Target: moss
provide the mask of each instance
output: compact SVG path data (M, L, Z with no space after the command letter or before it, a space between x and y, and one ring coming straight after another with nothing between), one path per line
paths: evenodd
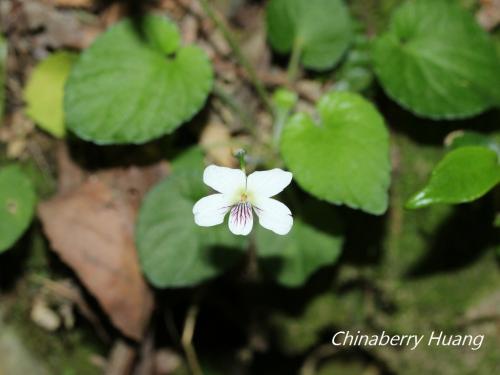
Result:
M492 210L487 197L475 203L459 206L435 206L416 211L403 210L402 204L418 187L423 185L436 162L441 158L443 151L441 147L418 144L403 135L397 135L396 146L399 153L402 173L395 176L392 188L393 203L385 246L385 257L380 267L379 280L395 308L391 314L378 313L376 320L380 330L384 329L391 332L429 335L434 330L442 330L448 333L469 333L471 329L458 324L464 317L465 313L497 290L500 285L500 277L494 257L495 240L488 222L488 216ZM428 373L453 374L493 374L497 365L494 353L496 347L491 341L498 340L494 332L489 338L490 344L477 351L461 348L438 347L422 345L414 351L405 350L398 352L381 347L378 351L397 373L414 374Z
M270 320L281 351L290 354L304 353L318 345L327 343L336 328L374 333L383 331L404 334L429 334L434 330L450 333L471 333L478 327L460 326L467 311L473 309L495 292L500 284L500 277L494 251L495 241L488 241L492 231L488 216L493 210L486 197L475 203L459 206L435 206L415 211L403 209L404 201L425 183L434 166L442 157L445 151L436 141L426 144L418 143L404 133L394 135L393 143L398 166L393 178L391 190L391 206L386 227L386 236L382 241L383 254L378 266L374 266L375 272L365 272L344 263L337 279L336 289L312 299L299 317L276 313ZM495 372L496 335L494 331L485 340L490 343L477 351L462 349L421 345L414 351L393 349L385 347L368 349L375 357L387 364L394 373L415 374L427 373L454 374L490 374ZM328 373L345 364L331 363L322 371ZM487 327L481 327L480 332L487 333ZM356 363L360 357L352 358Z
M339 295L328 293L320 295L311 300L302 313L298 316L292 316L280 313L272 314L270 318L270 324L276 340L282 352L289 354L299 354L305 352L317 344L325 342L324 337L326 337L326 342L330 342L328 338L334 327L350 327L359 325L364 318L364 314L362 310L363 302L363 296L361 291L355 289Z
M92 355L103 353L103 344L98 342L91 327L86 324L77 324L72 330L63 330L53 333L47 332L33 323L30 317L30 312L34 296L40 291L39 283L32 282L38 277L61 278L62 272L49 268L50 258L46 244L39 230L34 230L32 236L33 240L27 254L22 255L26 258L23 269L24 273L16 284L11 297L1 299L2 305L6 307L5 322L7 326L14 330L30 353L47 367L51 373L64 374L76 374L81 375L94 374L99 370L89 361ZM17 248L10 251L17 251Z
M337 360L331 360L326 363L322 365L316 375L335 375L339 374L346 375L351 375L368 374L372 371L367 370L366 366L358 362L349 362Z

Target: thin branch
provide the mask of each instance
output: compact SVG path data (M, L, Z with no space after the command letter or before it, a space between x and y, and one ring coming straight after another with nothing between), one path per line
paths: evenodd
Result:
M326 345L320 346L313 351L305 360L300 370L300 375L312 375L316 374L317 370L318 363L322 360L331 356L337 353L337 349L331 345Z
M299 71L299 67L300 59L302 54L303 44L301 38L296 38L293 44L292 54L289 62L287 72L289 85L293 85L297 77Z
M54 188L56 183L56 179L48 161L45 157L43 153L38 144L34 141L27 141L27 150L29 154L35 162L36 167L39 169L46 183L52 188Z
M207 15L221 32L229 44L239 62L247 72L248 75L260 98L268 111L272 113L272 107L270 98L262 82L260 81L254 68L244 55L232 33L226 23L209 4L207 0L198 0L204 11Z
M193 337L197 318L199 310L198 304L194 303L189 307L187 314L181 339L181 343L184 349L189 368L192 375L203 375L203 372L199 363L195 348L192 342Z
M249 133L255 137L257 134L251 118L247 111L241 107L241 105L228 93L219 85L215 84L214 86L213 93L215 95L225 104L231 109L231 111L239 117L244 127Z

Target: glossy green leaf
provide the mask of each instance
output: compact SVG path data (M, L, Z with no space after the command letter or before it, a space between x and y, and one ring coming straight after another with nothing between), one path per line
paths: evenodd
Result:
M0 126L2 123L4 113L5 101L5 81L6 73L7 51L7 43L5 39L0 35Z
M177 177L177 183L179 188L185 196L195 201L207 194L207 187L201 182L205 166L203 161L204 159L204 154L201 147L194 146L183 152L174 159L171 164L172 171Z
M458 148L448 153L438 164L433 171L429 181L425 187L408 200L405 207L411 209L416 209L439 203L454 204L469 202L479 198L485 194L500 182L500 166L497 155L495 152L487 148L479 146L468 146Z
M472 116L500 103L500 63L493 43L487 34L478 25L471 14L460 7L457 3L443 0L418 0L405 3L393 14L388 31L376 40L373 55L376 73L384 89L390 97L406 108L419 115L435 119L448 119Z
M330 68L337 63L350 44L352 33L351 20L347 9L341 0L271 0L267 7L267 27L269 40L273 48L280 53L290 53L294 48L300 52L300 60L305 67L320 70Z
M140 260L143 271L150 282L157 287L183 287L196 285L208 279L216 276L240 259L245 244L245 240L231 234L225 224L214 227L203 228L195 225L192 210L195 201L210 193L202 181L202 158L196 156L196 151L184 155L172 174L150 191L144 200L140 212L136 230L136 241Z
M201 48L194 46L180 46L180 37L176 26L165 18L158 16L146 16L142 21L142 32L137 29L137 25L128 19L112 27L95 41L93 45L83 53L70 74L65 95L65 109L67 117L67 126L82 138L99 144L142 143L171 132L190 119L201 109L212 87L213 75L212 68L207 56Z
M456 131L448 135L445 141L448 148L452 150L460 147L471 146L481 146L489 148L494 151L498 154L500 159L500 145L497 141L494 136L488 136L477 132L469 131Z
M372 70L371 52L370 43L364 32L355 37L352 48L348 52L344 61L336 72L335 79L334 89L340 91L348 91L361 92L367 89L372 85L374 78L374 74Z
M35 193L31 182L17 166L10 166L0 169L0 253L10 248L18 240L28 227L32 219L36 200Z
M321 209L317 207L314 213L323 225L313 225L310 221L306 221L302 218L295 218L293 228L287 236L280 236L259 226L256 232L256 242L259 261L265 273L285 286L294 287L302 285L320 267L334 263L340 255L343 242L343 238L340 232L340 222L332 214L331 209Z
M345 204L350 207L374 214L381 214L386 211L388 203L388 189L390 181L389 136L383 119L374 106L357 94L345 92L334 92L323 96L317 107L320 119L317 123L309 114L301 113L294 115L288 122L282 134L281 149L286 165L294 173L294 177L302 188L317 197L335 204Z
M27 105L26 112L40 127L55 136L59 138L63 137L65 133L63 106L64 86L70 71L77 58L77 54L65 52L57 52L47 58L37 65L33 71L24 90L24 98Z

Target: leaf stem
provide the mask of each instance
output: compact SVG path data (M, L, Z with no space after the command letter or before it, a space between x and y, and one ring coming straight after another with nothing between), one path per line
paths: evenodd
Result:
M225 22L210 5L207 0L198 0L204 11L207 15L221 31L224 37L229 44L239 62L247 72L247 73L261 100L266 107L266 109L272 113L272 105L269 96L262 83L259 79L254 68L246 58L240 48L238 43L229 29Z
M296 80L299 69L299 64L303 49L303 40L299 37L294 40L291 57L287 69L288 81L291 86Z
M289 116L288 112L282 111L275 111L275 120L273 126L273 146L274 150L279 151L279 145L281 138L282 131L285 123Z

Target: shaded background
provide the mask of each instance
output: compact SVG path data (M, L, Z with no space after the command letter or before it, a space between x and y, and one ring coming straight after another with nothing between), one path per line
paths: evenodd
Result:
M491 226L498 203L498 189L472 204L457 206L435 206L411 213L402 209L405 200L426 182L431 170L444 153L442 143L446 135L457 128L488 132L498 129L500 114L495 110L468 121L437 123L417 118L387 99L367 70L362 91L374 99L390 127L393 171L389 211L381 218L342 208L337 209L346 229L346 241L340 261L315 273L302 288L286 288L249 274L246 263L239 264L223 276L195 288L146 292L133 295L124 287L120 296L104 295L99 298L127 300L128 304L104 308L95 300L99 284L89 287L95 274L95 264L80 264L54 252L37 220L13 249L0 256L0 374L152 374L186 374L190 347L183 344L182 337L186 315L198 313L193 342L205 374L492 374L500 371L500 278L498 272L499 231ZM123 211L137 206L144 191L169 172L168 163L161 164L166 152L169 159L201 139L209 144L232 137L245 137L244 116L236 116L219 97L212 97L208 106L174 134L142 146L95 146L70 136L64 141L57 141L38 129L25 114L21 90L35 63L57 49L81 50L109 25L127 13L136 19L151 6L170 16L179 26L185 41L199 43L211 57L218 80L230 87L235 102L254 116L264 132L270 123L222 35L204 15L196 1L166 0L159 1L3 0L0 4L0 27L8 42L6 116L4 127L0 127L0 166L17 158L35 182L40 201L49 198L58 190L79 186L86 177L96 175L123 195ZM283 83L286 59L273 55L266 43L262 1L220 0L213 3L228 20L245 53L269 90ZM415 351L386 347L362 348L334 348L329 344L333 333L338 329L371 333L430 334L433 330L486 335L482 349L473 352L467 348L429 347L422 345ZM383 29L398 0L348 0L350 10L363 24L369 36ZM296 85L303 100L314 102L331 83L343 79L332 73L318 74L307 71ZM500 46L500 32L495 30L499 8L486 8L488 1L463 0L462 4L476 14ZM77 197L76 207L89 207L106 187L90 187L87 195ZM232 163L229 149L210 148L210 157L222 164ZM140 321L141 308L155 300L151 321ZM138 341L129 338L138 329L133 323L146 325L146 336ZM70 236L69 240L86 242L84 238ZM99 253L112 254L107 247ZM116 169L133 165L135 169Z

